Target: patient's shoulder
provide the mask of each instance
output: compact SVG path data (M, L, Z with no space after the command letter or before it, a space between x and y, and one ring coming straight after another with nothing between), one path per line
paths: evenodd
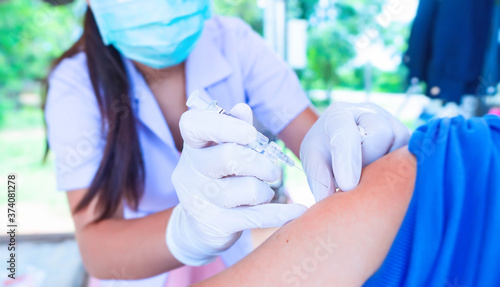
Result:
M383 157L364 168L359 186L351 191L336 193L313 205L302 217L291 223L298 227L293 234L297 238L306 230L309 237L318 238L331 238L340 248L336 249L335 256L328 263L325 277L332 285L345 286L360 286L381 266L389 251L406 215L415 186L416 170L416 158L409 152L406 146Z
M412 196L415 185L417 166L417 162L415 156L409 152L408 147L406 146L384 156L363 169L359 185L351 191L335 193L317 204L320 207L326 210L333 208L348 209L360 209L363 217L370 216L371 213L376 216L384 216L387 210L400 210L398 218L402 220Z
M364 192L368 191L380 193L386 193L392 196L404 197L404 200L411 198L411 196L415 183L417 164L416 157L407 149L409 148L405 146L385 156L366 167L363 171L358 192Z

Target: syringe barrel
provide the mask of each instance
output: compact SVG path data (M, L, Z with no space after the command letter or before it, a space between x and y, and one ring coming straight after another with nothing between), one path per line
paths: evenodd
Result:
M208 95L204 94L198 90L196 90L189 96L187 100L186 105L191 108L195 108L203 110L214 111L220 114L222 114L232 116L231 114L226 111L222 108L218 106L216 101L211 99Z
M269 139L261 133L259 132L258 131L256 140L248 145L250 148L260 153L262 153L266 148L269 144Z
M257 132L257 140L247 145L252 149L264 155L273 161L278 160L287 165L293 167L295 164L281 149L276 143L270 142L268 138L261 133ZM216 101L211 99L207 94L203 94L198 90L190 95L186 103L187 107L193 107L204 110L208 110L217 112L217 113L234 117L234 116L222 108L218 106Z
M195 90L188 98L186 104L189 108L195 108L203 110L207 110L210 109L211 104L214 101L207 96L206 97L202 97L200 90Z
M266 156L272 160L277 160L288 166L292 167L295 166L295 162L282 151L281 147L274 142L269 142L269 145L264 149L266 150L262 153Z

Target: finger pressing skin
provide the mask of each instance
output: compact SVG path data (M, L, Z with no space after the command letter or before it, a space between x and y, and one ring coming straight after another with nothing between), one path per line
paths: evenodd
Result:
M385 117L375 114L363 114L359 120L361 125L365 130L367 134L364 139L362 147L363 151L363 167L371 163L386 154L394 143L394 133L390 121Z
M324 136L323 134L314 133L306 135L305 141L300 150L301 157L304 170L307 176L307 180L313 194L317 202L325 198L333 193L335 189L334 185L332 165L329 145L327 146L314 144L318 142L323 142L316 138Z
M330 147L334 177L339 186L343 191L347 191L351 190L357 186L359 182L361 174L362 162L361 137L355 120L351 114L347 112L338 112L336 113L332 113L327 119L325 125L325 131L329 138Z

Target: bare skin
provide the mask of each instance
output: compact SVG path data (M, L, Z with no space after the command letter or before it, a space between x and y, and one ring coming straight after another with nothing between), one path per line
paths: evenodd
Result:
M130 220L124 219L122 207L113 217L97 223L91 222L97 217L96 208L97 198L85 209L77 213L73 213L73 219L75 224L76 236L82 258L87 272L96 278L105 279L118 279L127 280L145 278L182 266L172 255L165 244L165 229L171 213L171 209L159 212L146 217ZM85 189L68 192L68 201L73 211L87 190Z
M385 156L364 169L359 187L349 192L337 193L312 206L305 214L281 228L252 253L230 268L195 286L361 286L381 265L386 256L403 220L413 193L416 174L416 160L405 147Z
M138 62L134 62L135 65L143 75L158 104L173 137L177 150L182 151L183 140L180 133L179 122L181 116L187 109L186 104L186 85L185 64L184 62L178 65L163 69L158 70L144 65Z
M96 199L94 202L85 209L73 215L76 231L76 236L85 267L92 276L102 279L119 279L126 280L146 278L166 272L182 266L182 263L175 259L168 249L165 243L165 234L168 221L171 213L171 208L139 219L127 220L123 218L123 208L119 208L114 217L97 223L92 222L97 218ZM156 70L135 62L136 67L144 76L160 108L172 134L177 149L181 152L183 142L179 128L180 117L186 110L185 68L184 63L164 69ZM301 142L307 132L317 119L317 115L311 108L307 108L278 135L292 151L298 156ZM79 189L67 192L68 202L73 212L88 189Z

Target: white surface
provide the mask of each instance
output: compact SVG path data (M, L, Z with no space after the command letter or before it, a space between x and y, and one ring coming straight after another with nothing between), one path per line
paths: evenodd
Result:
M336 90L332 92L332 102L340 101L354 103L359 103L369 101L379 105L393 115L397 116L399 120L404 121L417 119L424 107L430 103L429 98L424 95L412 95L408 97L402 93L381 93L373 92L368 95L363 91L350 91ZM313 90L309 92L312 99L325 99L326 94L324 90Z
M304 69L307 65L307 33L308 21L301 19L290 19L287 24L287 56L286 60L291 67L295 69Z

